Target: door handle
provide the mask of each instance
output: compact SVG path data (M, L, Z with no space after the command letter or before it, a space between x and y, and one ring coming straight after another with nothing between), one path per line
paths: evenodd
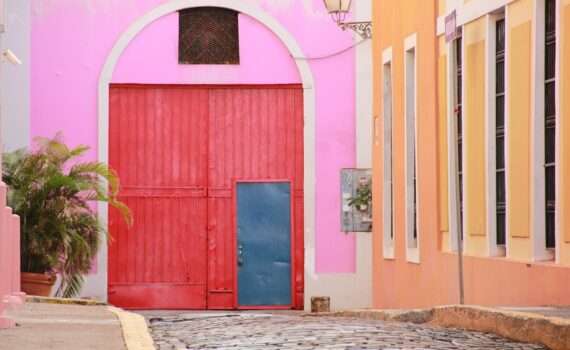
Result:
M243 254L244 248L242 244L239 244L238 247L238 262L237 260L238 266L243 266L244 262L243 258Z

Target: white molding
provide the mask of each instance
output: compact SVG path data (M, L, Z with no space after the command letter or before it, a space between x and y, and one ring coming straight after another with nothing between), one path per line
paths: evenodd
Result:
M466 247L465 230L466 209L465 202L465 183L465 160L463 170L463 223L458 222L460 207L458 200L459 199L457 177L458 166L456 161L457 147L457 127L456 106L457 102L456 79L456 71L457 67L456 56L456 40L447 43L448 59L448 144L448 155L449 201L450 223L450 233L449 237L450 247L450 251L458 251L458 232L460 223L463 233L463 251ZM462 82L461 80L463 94L462 105L462 120L465 120L466 86L465 46L464 39L462 41L462 55L464 60L463 65ZM462 154L464 161L465 159L465 139L463 141ZM465 124L463 121L463 135L465 135Z
M485 135L486 153L486 192L487 214L486 230L487 232L487 255L493 257L502 257L506 255L506 249L497 245L497 218L496 177L496 25L497 21L505 18L504 13L499 14L491 14L487 15L485 20L487 29L485 70L486 74L485 81L486 101ZM506 53L508 48L505 45L505 75L506 73ZM505 93L506 93L509 82L505 79ZM505 99L505 109L504 116L507 117L506 110L506 97Z
M546 241L545 228L546 224L545 213L546 208L545 197L545 118L545 16L545 0L535 0L534 4L532 24L531 75L531 166L531 223L532 261L547 261L555 258L551 251L546 248Z
M455 172L456 167L455 165L456 143L457 142L454 138L455 133L454 128L456 128L455 106L456 102L455 91L456 80L455 75L456 66L455 53L455 40L446 44L447 48L447 70L446 74L447 82L447 114L448 118L447 123L448 164L447 168L448 172L448 196L450 225L449 230L449 251L457 251L457 238L458 224L457 220L459 207L457 201L457 178Z
M415 33L405 38L404 43L404 49L405 51L409 51L413 49L416 49L417 45L417 33Z
M515 0L480 0L478 1L472 1L467 3L459 2L448 6L444 15L438 17L436 21L436 32L438 36L445 34L445 17L453 11L455 10L457 14L457 26L463 26L463 25L493 12L504 7Z
M562 70L562 57L563 53L562 48L564 44L563 39L568 40L570 38L563 38L562 35L564 29L562 26L562 0L556 0L556 68L555 72L556 88L555 100L556 128L556 137L555 153L556 169L556 186L555 190L557 200L555 207L555 232L556 246L554 259L559 264L561 260L561 251L562 247L565 243L561 228L562 226L562 205L563 191L561 179L564 177L563 167L562 152L563 143L561 142L563 134L562 131L562 121L561 100L562 82L561 78Z
M505 257L508 258L511 251L510 226L509 219L510 213L508 205L509 203L510 179L509 175L510 169L510 94L511 96L510 87L510 28L509 7L505 5L505 133L504 137L505 149L505 186L506 206L505 243L506 241L505 252Z
M415 33L404 39L404 92L405 98L404 109L405 131L405 175L406 221L405 230L406 252L406 258L408 262L416 263L420 263L420 251L421 231L419 216L420 218L420 197L419 184L421 183L418 162L417 142L418 138L418 73L418 58L419 54L417 44L417 34ZM413 88L409 87L409 69L413 68ZM413 234L414 216L416 221L415 224L417 228L417 239L413 239ZM413 103L413 115L410 115L410 104ZM410 59L413 59L413 67L409 67ZM414 189L414 176L417 180ZM410 58L409 54L413 54L413 58ZM411 96L414 100L409 100Z
M315 150L315 119L316 99L313 74L302 50L296 40L283 26L279 21L271 16L260 7L251 3L240 0L171 0L156 7L134 21L120 36L108 55L102 69L98 84L98 161L108 163L109 140L108 136L109 128L109 88L114 70L121 56L130 43L136 38L139 33L152 23L161 18L182 9L207 6L227 8L240 12L255 19L264 25L278 37L296 59L296 63L302 80L304 91L304 131L305 153L304 167L305 175L304 181L305 191L304 209L305 229L305 307L310 306L310 293L318 278L315 273L315 199L316 193L315 165L316 161ZM101 251L98 257L98 273L88 277L87 285L97 288L96 295L91 295L107 301L107 243L103 242ZM108 221L107 211L109 206L101 202L98 206L98 213L102 226L107 227Z
M462 55L462 99L461 103L462 119L462 189L463 196L462 201L463 210L462 221L463 252L467 252L466 247L468 243L467 221L469 215L468 200L469 195L467 189L466 191L469 174L469 163L467 157L468 143L467 122L469 112L467 108L468 104L468 89L470 88L467 83L468 62L469 58L467 54L467 49L466 36L464 32L462 32L462 49L461 47Z
M356 47L355 80L356 103L355 118L355 124L356 162L357 168L372 168L373 120L373 57L372 52L373 40L367 40ZM360 21L371 21L372 5L371 0L359 0L354 9L355 20ZM362 40L359 34L354 33L354 41Z
M392 48L393 47L389 47L384 50L382 54L382 63L384 64L391 63L393 55Z
M383 56L382 75L381 79L383 86L383 93L382 97L383 105L383 162L384 173L383 176L384 181L383 194L383 257L386 259L395 259L395 235L393 223L394 219L393 212L393 136L393 86L392 51L392 47L383 50Z

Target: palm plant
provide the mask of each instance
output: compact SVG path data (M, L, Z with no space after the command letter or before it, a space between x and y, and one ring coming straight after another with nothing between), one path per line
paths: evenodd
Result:
M35 148L30 151L24 149L5 154L3 160L3 180L8 186L8 204L21 219L21 267L23 272L42 273L50 272L60 274L62 281L55 295L63 297L73 297L78 295L84 282L84 275L88 273L106 232L93 209L93 202L104 201L118 209L128 224L132 224L131 212L126 205L118 200L119 182L117 175L104 164L97 162L80 162L79 160L90 148L86 146L67 148L59 134L52 138L35 138Z

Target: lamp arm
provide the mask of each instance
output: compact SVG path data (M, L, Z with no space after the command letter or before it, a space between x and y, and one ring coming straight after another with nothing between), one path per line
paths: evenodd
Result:
M339 23L339 27L343 30L351 29L352 30L358 34L364 39L371 39L372 37L372 28L373 30L372 22L366 21L359 21L357 22L343 22Z

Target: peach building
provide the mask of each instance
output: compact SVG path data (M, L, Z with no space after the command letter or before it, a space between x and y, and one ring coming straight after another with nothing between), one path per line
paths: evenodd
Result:
M459 302L458 241L464 250L465 303L488 305L570 305L570 183L570 123L570 0L383 0L374 2L375 131L374 148L374 222L373 305L379 308L422 307ZM457 29L453 38L446 38L446 21L454 12Z

